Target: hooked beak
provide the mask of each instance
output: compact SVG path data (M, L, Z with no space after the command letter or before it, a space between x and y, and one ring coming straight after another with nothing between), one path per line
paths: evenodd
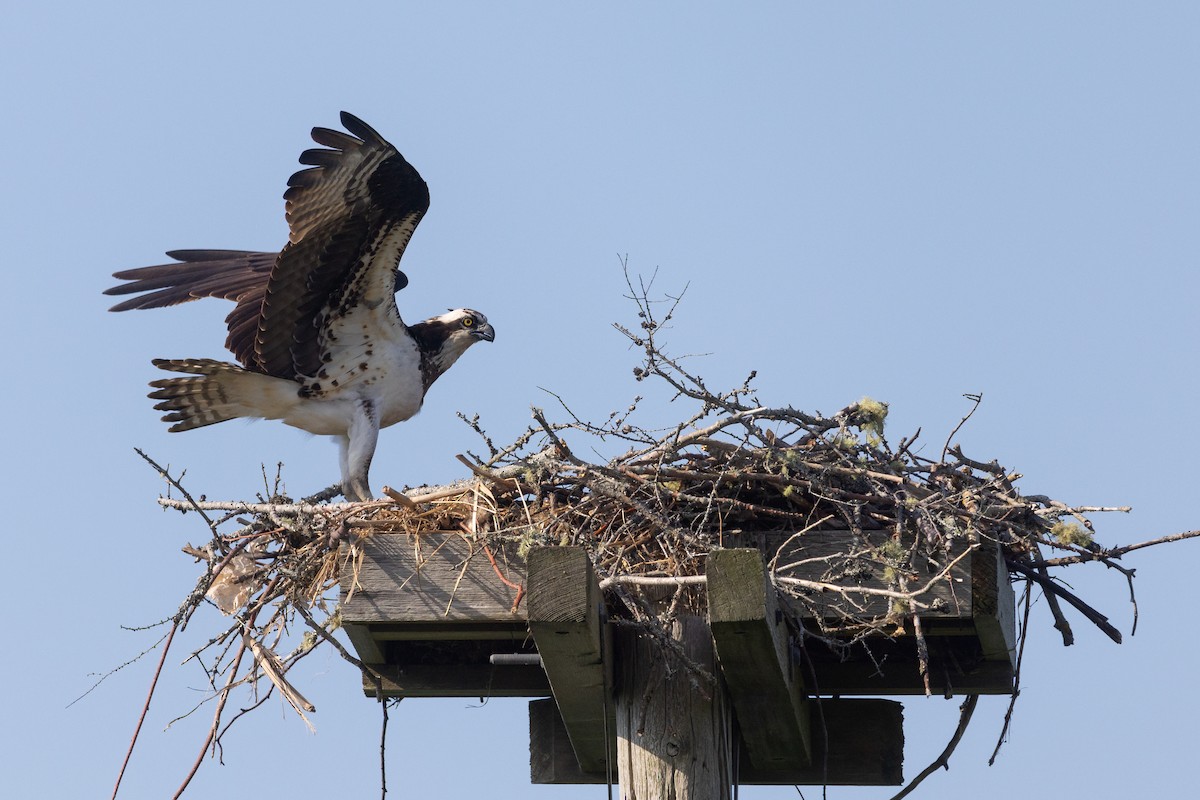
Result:
M489 323L485 323L485 324L471 331L471 336L477 339L490 342L494 341L495 335L493 326Z

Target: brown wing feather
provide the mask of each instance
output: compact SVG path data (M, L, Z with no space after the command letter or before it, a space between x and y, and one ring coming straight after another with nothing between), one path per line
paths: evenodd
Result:
M290 237L271 271L263 301L255 343L255 366L265 373L288 378L313 375L321 365L321 330L333 313L355 302L354 291L374 277L390 281L408 238L430 204L427 186L415 169L377 132L345 111L340 118L350 134L322 128L312 130L313 140L332 149L304 151L302 163L315 165L292 175L285 197ZM379 251L390 254L385 260L372 257Z
M224 250L177 250L166 253L177 262L115 272L113 277L126 282L105 290L106 295L139 294L112 306L112 311L166 307L207 297L212 297L234 301L237 305L226 318L228 333L226 346L243 366L252 367L258 322L268 277L278 257L278 253Z
M180 250L167 253L178 262L122 271L113 276L126 282L105 291L110 295L138 294L113 306L111 311L163 307L208 297L232 300L237 304L227 317L227 346L245 368L290 379L314 374L321 368L323 326L353 307L364 287L390 286L398 292L408 281L396 268L407 242L429 205L428 189L416 170L371 127L344 111L340 119L350 133L321 128L312 129L313 141L330 149L312 148L301 153L300 162L311 167L294 173L285 196L290 241L280 253L222 250ZM390 312L399 321L393 298L389 294Z

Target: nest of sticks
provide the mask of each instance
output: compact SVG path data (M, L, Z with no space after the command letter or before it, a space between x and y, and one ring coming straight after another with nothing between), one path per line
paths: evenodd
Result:
M638 324L617 327L641 355L632 377L666 389L686 418L662 428L639 424L642 398L597 424L580 418L560 398L559 420L534 407L532 425L509 446L496 446L477 418L462 417L480 436L487 453L459 457L473 475L457 484L398 492L386 488L387 500L336 504L337 487L297 502L284 495L279 480L255 502L211 502L197 499L152 460L173 488L161 504L203 516L211 535L207 543L184 549L205 564L196 584L170 620L172 636L210 601L228 616L228 624L198 651L218 708L202 754L220 741L224 703L232 688L268 680L259 703L277 689L301 716L314 708L287 680L286 671L320 644L328 644L367 674L372 672L336 639L338 577L360 557L362 539L383 532L412 534L458 532L478 545L578 545L587 549L618 616L664 635L676 606L646 604L637 597L638 584L687 586L702 581L706 554L747 534L774 533L778 548L765 554L778 591L802 604L817 596L837 598L839 611L804 633L844 648L907 620L918 623L938 582L948 580L956 553L985 545L999 547L1013 582L1041 592L1066 645L1073 640L1064 605L1070 605L1117 642L1122 635L1101 613L1065 588L1056 576L1064 567L1097 562L1134 577L1118 560L1128 550L1192 535L1183 534L1114 549L1098 545L1090 514L1129 508L1076 506L1015 488L1019 475L996 462L969 458L954 441L969 412L930 457L913 447L919 434L891 443L885 431L887 405L866 397L829 416L761 403L752 387L753 373L732 391L713 390L659 342L679 299L650 300L647 286L629 283ZM817 529L841 532L840 553L822 556L823 572L796 579L794 568L806 555L798 540Z

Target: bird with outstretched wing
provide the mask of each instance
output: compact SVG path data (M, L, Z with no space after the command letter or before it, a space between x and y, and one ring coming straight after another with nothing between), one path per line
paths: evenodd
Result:
M276 419L314 434L335 436L340 444L341 490L348 499L370 500L368 474L380 429L411 418L420 410L429 387L476 341L494 341L494 329L481 312L462 308L410 325L401 320L395 296L408 282L398 263L415 229L429 207L428 185L392 145L354 115L343 112L340 120L348 133L319 127L312 130L312 139L323 148L307 149L298 160L309 167L292 174L285 195L289 240L279 253L221 250L179 250L166 253L175 262L114 273L122 283L105 291L110 295L136 295L112 307L113 311L164 307L207 297L223 298L236 304L227 317L227 345L238 364L206 359L157 359L152 362L161 369L186 376L153 380L151 396L176 432L237 418Z

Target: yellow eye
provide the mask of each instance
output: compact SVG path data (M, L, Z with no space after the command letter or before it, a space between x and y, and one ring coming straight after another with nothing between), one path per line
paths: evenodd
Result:
M471 327L475 324L475 320L471 317L468 316L463 318L461 325L468 328Z

